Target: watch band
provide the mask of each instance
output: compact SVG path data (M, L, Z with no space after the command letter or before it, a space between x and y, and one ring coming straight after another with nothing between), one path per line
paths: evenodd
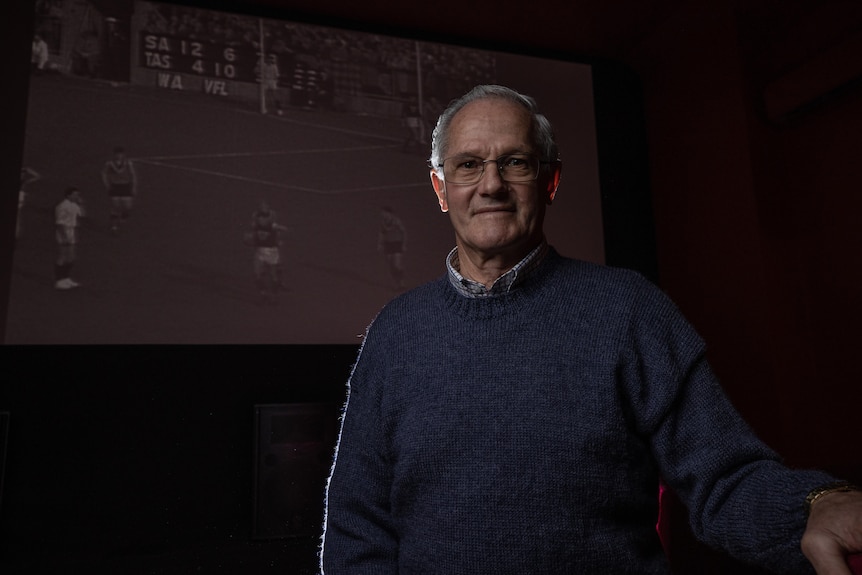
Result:
M809 492L804 502L804 507L806 515L810 514L812 506L818 499L828 494L836 492L862 491L862 487L856 485L847 481L837 481L817 487Z

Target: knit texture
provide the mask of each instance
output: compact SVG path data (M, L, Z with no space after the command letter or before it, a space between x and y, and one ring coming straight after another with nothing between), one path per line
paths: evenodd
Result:
M741 559L781 573L812 573L798 546L805 523L802 503L808 490L833 478L817 472L789 470L781 465L776 454L756 438L727 400L705 359L704 343L663 293L637 273L560 257L553 249L539 268L509 294L477 299L457 294L445 277L409 292L387 304L369 329L351 376L336 457L328 484L321 562L324 575L667 574L668 566L656 532L659 477L663 478L689 506L694 532L707 543L721 547Z

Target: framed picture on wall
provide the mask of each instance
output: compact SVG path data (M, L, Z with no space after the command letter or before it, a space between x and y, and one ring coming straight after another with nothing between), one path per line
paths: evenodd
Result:
M252 536L257 539L319 536L322 529L324 491L337 435L337 408L327 403L297 403L293 404L263 404L254 406L255 446L254 522Z

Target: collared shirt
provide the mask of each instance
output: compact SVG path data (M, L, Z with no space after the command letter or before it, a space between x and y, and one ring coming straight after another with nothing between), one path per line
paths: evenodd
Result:
M490 289L481 283L465 277L460 273L460 262L457 246L451 250L446 259L447 273L450 282L457 291L466 297L476 298L502 294L506 293L527 277L537 268L547 254L549 249L548 241L544 240L511 269L496 279Z
M83 216L84 212L81 205L67 198L65 198L55 206L55 222L57 226L73 228L77 226L78 222L78 218Z
M79 218L84 216L84 211L81 205L67 198L65 198L55 206L55 237L59 246L74 246L77 242L77 237L76 230Z

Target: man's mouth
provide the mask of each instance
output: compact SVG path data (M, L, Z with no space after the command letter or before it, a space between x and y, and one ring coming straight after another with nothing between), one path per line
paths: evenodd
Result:
M473 213L475 215L486 214L490 213L513 212L515 211L512 206L504 205L500 205L498 206L489 206L476 209Z

